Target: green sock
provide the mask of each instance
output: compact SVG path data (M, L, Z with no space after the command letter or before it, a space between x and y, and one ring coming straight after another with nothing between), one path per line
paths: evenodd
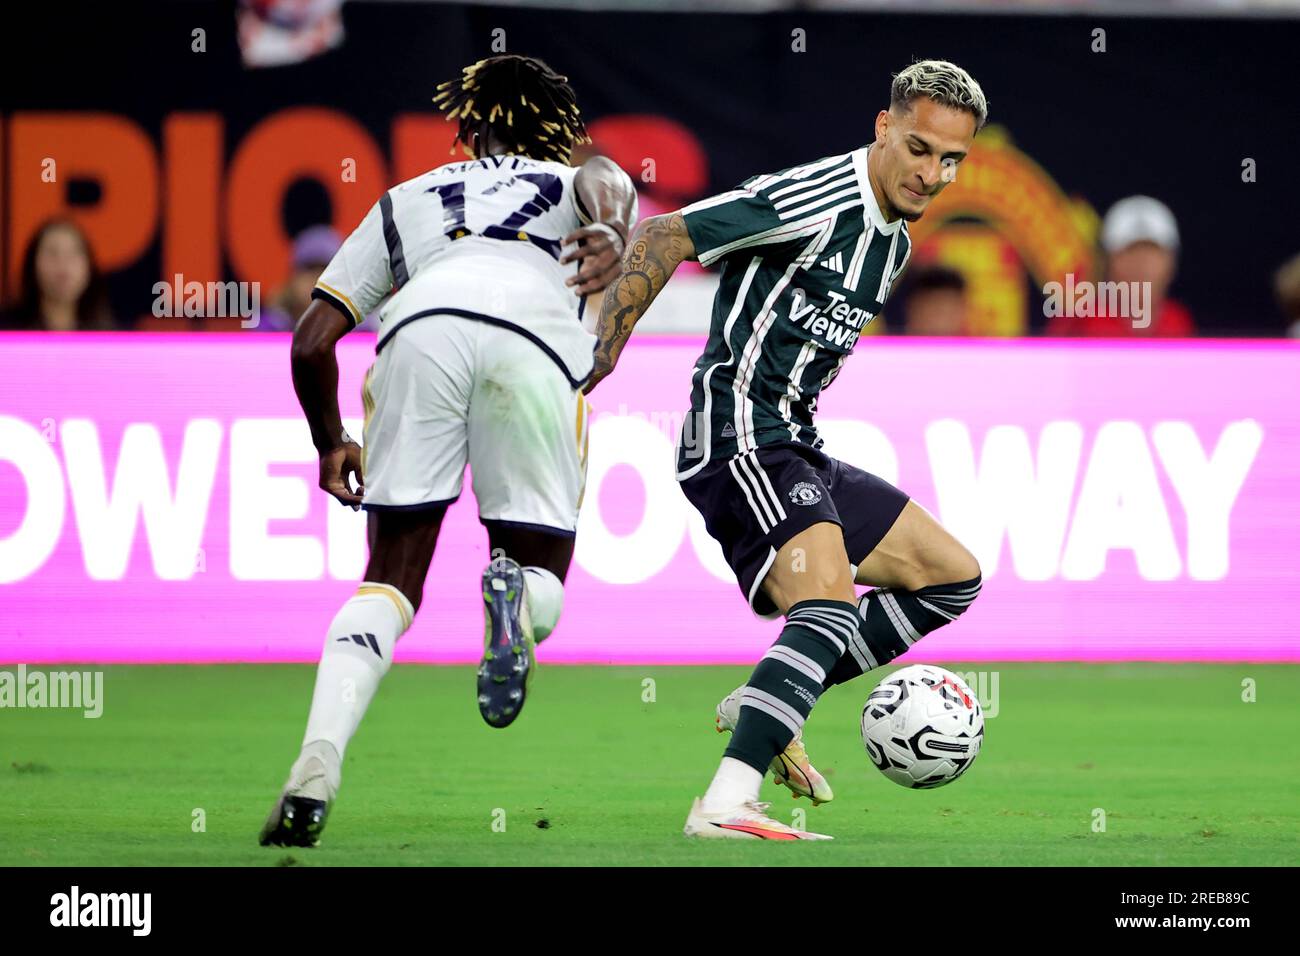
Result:
M846 651L850 638L856 634L858 622L857 609L854 603L830 600L809 600L800 602L791 607L780 636L759 662L742 692L739 717L724 756L733 757L764 773L775 756L783 751L800 729L822 692L827 674Z

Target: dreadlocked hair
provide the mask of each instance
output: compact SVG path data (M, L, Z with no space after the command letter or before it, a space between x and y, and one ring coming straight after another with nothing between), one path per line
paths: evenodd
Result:
M557 161L567 164L574 145L591 142L567 77L557 73L541 60L520 55L506 54L483 59L463 69L461 77L440 84L432 102L451 119L458 119L459 125L455 142L470 147L471 136L485 120L492 133L512 151L538 159Z

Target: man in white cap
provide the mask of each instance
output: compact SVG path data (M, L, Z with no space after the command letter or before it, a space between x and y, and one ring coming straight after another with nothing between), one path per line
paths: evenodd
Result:
M1088 316L1059 315L1050 322L1046 334L1053 336L1113 337L1118 336L1181 337L1194 336L1195 330L1191 315L1182 304L1168 298L1167 293L1176 271L1179 246L1179 232L1174 215L1165 204L1151 197L1138 195L1120 200L1111 207L1104 218L1101 231L1101 245L1106 257L1106 281L1121 283L1145 283L1142 301L1148 303L1146 313L1151 321L1135 322L1128 317L1112 315L1100 308Z

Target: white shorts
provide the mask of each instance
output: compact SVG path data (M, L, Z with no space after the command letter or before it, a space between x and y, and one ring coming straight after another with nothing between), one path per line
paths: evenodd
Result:
M516 331L474 319L437 315L407 323L386 340L362 387L365 418L363 443L364 509L377 511L429 509L449 504L460 496L465 468L469 463L480 519L570 535L575 532L586 476L588 403L556 363L532 341Z

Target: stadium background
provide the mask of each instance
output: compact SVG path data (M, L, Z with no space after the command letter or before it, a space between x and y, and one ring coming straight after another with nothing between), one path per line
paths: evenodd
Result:
M38 221L70 204L93 238L123 324L149 313L154 281L181 272L189 278L256 280L274 288L288 272L291 236L310 224L329 220L346 235L381 189L449 158L450 127L429 109L434 86L499 44L552 61L571 78L598 148L624 164L637 180L649 211L724 190L752 175L868 143L891 73L912 59L939 53L969 67L990 96L991 118L958 182L917 228L917 263L932 255L960 265L986 299L990 332L1041 331L1038 287L1068 271L1095 276L1093 247L1100 213L1119 198L1141 192L1164 200L1179 218L1184 249L1172 294L1187 304L1204 334L1281 335L1288 324L1272 295L1272 274L1299 249L1294 228L1294 164L1300 150L1291 71L1298 21L1258 16L1203 18L1117 17L1092 8L1073 16L989 15L986 8L943 14L770 9L757 13L538 9L417 2L345 2L342 45L291 66L250 70L242 65L232 3L145 1L129 19L105 4L54 5L20 12L34 21L4 68L5 282L12 285L24 245ZM40 160L56 152L66 189L39 181ZM925 242L948 217L968 222L964 228ZM340 181L340 158L357 160L356 183ZM1242 162L1256 160L1257 182L1242 182ZM192 50L194 29L205 30L206 52ZM1105 31L1106 52L1092 52L1097 29ZM643 178L645 159L655 160L655 181ZM792 52L801 29L807 52Z
M107 277L121 326L238 329L238 324L150 316L159 279L252 281L274 289L289 271L293 235L320 221L347 233L383 188L448 158L450 127L428 109L433 86L493 47L543 56L572 78L596 143L634 175L646 215L729 187L749 175L863 144L892 72L911 58L938 54L966 65L989 92L993 118L956 183L917 227L917 262L941 261L966 273L982 338L928 343L894 335L869 337L822 407L838 454L893 477L973 545L990 579L979 608L914 651L916 659L1300 660L1300 638L1286 622L1300 523L1294 488L1300 475L1300 355L1272 293L1272 274L1296 252L1291 62L1298 22L1271 6L1228 18L1117 16L1106 6L1067 16L878 10L631 11L369 2L345 3L337 45L291 65L253 69L242 63L233 3L140 3L130 19L101 4L28 10L22 57L6 62L0 135L5 291L13 293L22 251L39 221L66 212L84 226ZM4 442L0 444L0 661L314 661L327 618L362 570L361 517L328 507L289 385L285 334L247 331L83 334L79 340L7 332L1 343ZM697 269L652 310L622 372L595 394L591 487L565 619L543 661L750 661L771 639L771 626L752 621L671 481L666 450L679 424L713 281ZM1042 340L1041 286L1066 274L1098 277L1098 218L1114 200L1137 192L1161 197L1178 215L1184 244L1173 292L1194 315L1206 339L1164 344ZM449 518L429 586L439 597L398 647L398 660L466 662L478 656L474 579L487 554L468 493ZM359 331L343 346L343 413L360 418L358 386L373 340ZM1013 518L1022 493L1038 496L1032 518ZM57 182L40 180L45 157L58 159ZM897 329L891 307L869 330ZM600 635L625 615L615 647ZM1244 159L1255 160L1257 179L1243 181Z
M66 210L91 238L121 332L0 332L0 866L854 865L906 909L929 884L911 866L1124 866L1115 888L1141 887L1139 867L1296 864L1300 638L1293 623L1300 513L1300 346L1272 287L1297 250L1292 62L1300 25L1292 0L1072 0L1065 15L1049 0L632 0L529 0L522 6L347 0L49 2L7 6L0 32L0 314L17 293L16 266L39 220ZM469 494L449 513L420 616L397 646L397 661L458 665L393 667L347 752L343 791L321 847L304 853L259 848L255 837L298 746L325 627L362 572L362 517L327 500L288 377L288 335L230 317L153 315L159 280L258 282L266 302L287 275L300 230L328 220L345 233L385 186L446 159L450 132L428 109L434 85L493 47L545 56L571 77L598 143L630 170L647 214L731 186L751 174L863 144L892 72L914 57L946 56L970 68L991 97L993 126L917 232L917 260L950 264L967 278L974 335L940 339L900 334L912 293L905 284L821 405L830 451L899 481L977 551L987 580L978 603L894 664L934 661L966 677L990 718L980 763L954 787L914 792L887 783L864 757L858 725L868 680L825 694L808 726L809 747L838 797L815 811L765 783L775 816L837 837L799 846L680 839L683 814L719 757L713 709L774 639L776 624L753 621L673 481L667 447L680 423L714 278L683 268L593 400L590 483L566 608L521 718L506 733L486 727L472 702L481 628L477 579L488 554ZM1115 200L1138 192L1167 202L1184 240L1172 293L1193 315L1200 337L1175 341L1046 338L1041 288L1066 273L1096 276L1098 219ZM1032 908L1074 935L1123 911L1032 873L1057 904ZM354 434L374 334L357 330L340 347L342 409ZM94 712L21 697L25 680L104 679ZM1000 941L1027 922L992 909ZM247 930L245 893L219 910ZM982 872L963 874L962 886L1004 887ZM1185 873L1155 885L1187 888Z

